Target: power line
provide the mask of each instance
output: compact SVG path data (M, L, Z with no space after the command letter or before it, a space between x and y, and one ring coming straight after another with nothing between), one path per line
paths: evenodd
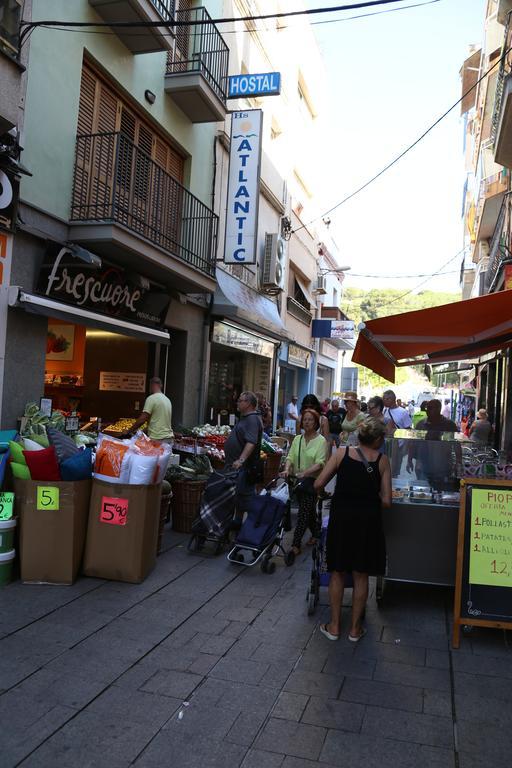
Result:
M354 273L351 271L348 277L367 278L372 279L407 279L425 277L429 277L440 276L459 273L461 270L448 270L450 271L429 273L408 275L398 274L393 275L375 274L364 274Z
M427 279L423 281L416 286L412 288L395 298L390 301L377 305L377 307L379 310L384 307L389 306L397 302L417 290L432 279L432 278L441 274L443 269L449 264L457 258L463 253L464 253L465 249L463 248L456 254L443 264L441 266L437 271L427 277Z
M73 22L54 20L30 21L21 21L20 45L24 40L25 36L32 29L43 26L50 27L74 27L78 28L93 27L128 28L157 28L167 24L177 27L197 26L202 24L217 25L242 21L254 21L323 14L391 4L405 1L403 0L368 0L362 3L354 3L328 7L306 9L276 13L214 19L198 19L180 20L172 18L165 20L152 22L148 21L114 22Z
M306 223L302 224L292 232L295 233L332 213L367 188L395 165L414 148L444 119L463 101L465 97L471 93L501 62L508 54L512 50L512 46L505 50L502 54L492 66L451 106L438 118L411 144L377 173L367 181L328 210Z
M410 9L418 8L440 2L442 0L426 0L425 2L417 3L397 8L393 8L345 17L334 19L330 19L310 22L309 26L314 26L335 24L352 20L356 20L390 13L394 13ZM299 29L301 25L295 24L293 25L281 25L279 29L259 28L247 28L240 30L223 30L222 36L230 35L249 34L253 32L267 34L274 34L283 30L290 30ZM48 26L42 23L39 28L70 33L97 35L117 36L118 32L106 30L101 31L95 30L71 29L64 27L60 27ZM161 37L176 37L174 32L160 33ZM123 36L128 37L137 36L141 34L136 32L132 33L126 32ZM191 35L193 37L201 34L198 32Z

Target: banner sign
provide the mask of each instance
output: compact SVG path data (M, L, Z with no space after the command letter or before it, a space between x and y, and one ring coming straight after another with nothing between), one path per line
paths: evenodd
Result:
M297 367L305 368L305 369L309 368L310 358L310 352L302 348L296 346L292 344L289 344L288 349L288 363Z
M312 321L312 338L322 338L344 340L353 340L355 335L355 325L353 321L345 320L340 321L328 319L318 319Z
M263 114L261 110L249 110L244 112L236 112L232 113L230 155L226 218L224 262L230 264L255 264L258 226L258 221L262 127Z
M278 72L255 74L251 75L247 74L241 74L228 77L228 99L241 98L247 98L259 96L279 95L281 90L281 74Z
M212 342L220 344L264 357L273 358L275 349L275 345L271 342L250 333L221 322L215 322L213 327L212 338Z
M101 314L130 321L148 327L161 327L165 320L170 300L169 292L150 282L147 278L127 272L121 268L103 260L100 266L86 262L75 256L70 248L53 243L47 248L39 274L36 291L40 295L45 296L76 307L80 307Z

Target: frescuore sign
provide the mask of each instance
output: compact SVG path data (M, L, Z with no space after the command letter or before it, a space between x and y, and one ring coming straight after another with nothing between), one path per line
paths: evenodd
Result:
M230 155L227 202L224 261L229 264L256 264L256 251L258 220L260 173L262 118L262 110L249 110L242 112L236 112L232 114Z
M278 72L255 74L241 74L228 77L228 98L232 99L244 97L250 97L274 95L279 95L281 90L281 74Z
M101 266L87 263L76 257L68 247L53 243L48 246L39 274L36 291L39 295L51 298L68 305L89 310L99 314L130 321L148 327L161 327L164 323L170 300L168 293L162 288L151 283L147 278L128 273L123 269L103 260Z

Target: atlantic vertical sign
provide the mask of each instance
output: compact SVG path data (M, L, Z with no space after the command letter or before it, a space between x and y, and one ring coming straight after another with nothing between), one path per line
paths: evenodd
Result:
M263 110L248 110L241 112L234 112L232 116L226 221L224 261L229 264L256 264L256 254L258 219L262 128Z

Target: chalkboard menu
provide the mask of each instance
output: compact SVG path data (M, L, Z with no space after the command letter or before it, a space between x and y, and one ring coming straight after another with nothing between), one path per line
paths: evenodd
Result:
M512 482L482 479L473 481L463 480L461 484L461 498L459 516L453 642L455 648L459 647L461 625L493 627L512 630Z

